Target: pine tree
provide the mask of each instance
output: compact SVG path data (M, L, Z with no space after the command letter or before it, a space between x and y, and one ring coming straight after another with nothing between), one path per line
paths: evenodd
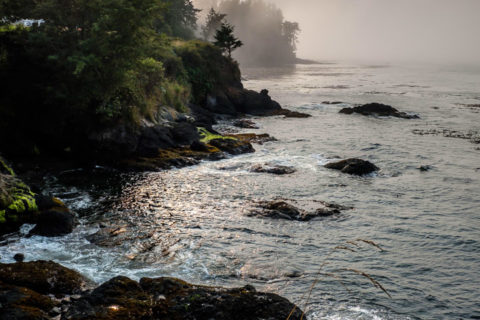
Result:
M230 58L232 51L239 47L241 47L243 44L239 39L235 37L233 33L235 27L227 23L222 23L221 28L216 31L214 44L222 49L222 51L227 53Z

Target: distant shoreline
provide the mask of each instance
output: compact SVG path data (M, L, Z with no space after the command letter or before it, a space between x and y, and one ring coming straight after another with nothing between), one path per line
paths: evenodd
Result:
M307 65L318 64L334 64L331 62L322 62L314 60L298 58L295 58L295 64L303 64Z

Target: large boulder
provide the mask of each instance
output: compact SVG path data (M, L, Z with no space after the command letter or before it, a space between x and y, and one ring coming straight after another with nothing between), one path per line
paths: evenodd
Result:
M56 206L45 210L40 213L37 218L37 222L34 228L30 232L31 235L37 235L49 237L53 237L65 235L71 233L75 227L76 221L75 215L67 208L64 206Z
M330 169L339 170L344 173L355 175L360 175L358 176L369 174L379 170L379 168L370 162L361 159L351 158L349 159L343 160L326 164L325 167Z
M379 103L370 103L359 106L351 108L344 108L339 111L339 113L348 114L358 113L367 116L373 115L376 116L388 116L401 118L408 119L415 119L420 118L416 115L411 115L404 112L401 112L391 106Z

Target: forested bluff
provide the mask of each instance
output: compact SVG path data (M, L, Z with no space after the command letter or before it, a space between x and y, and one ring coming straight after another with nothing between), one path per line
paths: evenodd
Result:
M41 174L53 164L91 166L102 164L125 170L157 170L194 164L203 159L217 160L228 155L255 151L249 142L269 137L252 135L221 136L212 127L218 119L236 118L246 114L263 116L278 115L297 117L309 116L284 109L268 95L268 90L257 92L243 88L239 64L220 47L196 37L198 11L189 0L113 0L103 1L77 0L61 1L7 0L0 2L0 77L2 92L0 96L0 235L16 232L25 223L35 224L29 235L60 236L72 231L76 223L75 214L53 195L43 195L40 187L31 188L22 181L22 174L41 164L37 174ZM256 319L301 318L302 312L287 300L276 295L256 292L253 287L234 289L212 288L192 285L172 278L144 279L138 282L119 276L98 287L74 271L52 262L36 261L24 262L20 254L15 264L0 264L0 302L2 309L1 319L161 319Z

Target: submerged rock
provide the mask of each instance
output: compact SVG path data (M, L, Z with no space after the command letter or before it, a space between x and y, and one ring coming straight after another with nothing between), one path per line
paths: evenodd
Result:
M266 163L268 164L258 164L251 167L250 170L251 172L260 173L267 173L279 175L291 174L297 171L296 170L296 169L292 167L279 165L273 165Z
M339 170L344 173L355 175L365 175L379 170L379 168L370 162L360 159L353 158L349 159L343 160L340 161L326 164L325 167L330 169Z
M344 102L338 101L323 101L322 104L332 105L336 105L341 104Z
M307 210L299 208L283 200L276 200L274 201L262 201L257 203L256 207L249 211L248 216L257 216L269 218L302 221L308 221L317 217L325 217L340 213L343 210L350 209L339 205L321 202L322 206L312 210Z
M378 116L388 116L401 118L408 119L415 119L420 118L416 115L410 115L404 112L400 112L396 109L391 106L379 103L371 103L351 108L344 108L339 111L339 113L348 114L358 113L367 116L373 115Z
M426 172L432 169L433 167L429 165L422 165L416 169L420 170L422 172Z

